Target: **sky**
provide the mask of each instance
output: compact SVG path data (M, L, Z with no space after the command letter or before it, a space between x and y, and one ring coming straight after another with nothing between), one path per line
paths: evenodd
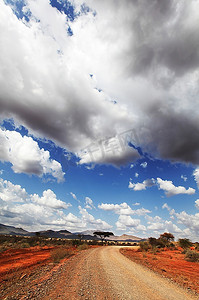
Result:
M22 228L31 231L52 229L57 230L65 229L74 232L93 230L112 231L115 235L130 234L144 238L150 236L157 237L164 232L171 232L176 239L185 237L199 242L199 53L199 0L122 0L84 0L0 0L0 223Z

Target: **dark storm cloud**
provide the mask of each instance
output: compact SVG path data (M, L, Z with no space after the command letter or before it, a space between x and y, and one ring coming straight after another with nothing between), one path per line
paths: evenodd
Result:
M171 110L166 113L160 112L154 113L151 119L155 122L149 123L148 126L151 138L151 144L157 145L157 149L161 158L170 159L174 161L178 161L190 163L199 164L199 120L192 119L191 116L175 113Z
M184 1L150 1L142 0L140 1L127 1L129 4L129 9L126 13L128 17L128 27L127 34L131 32L129 41L131 41L127 50L127 58L129 62L129 67L133 75L149 72L159 72L160 67L168 68L176 76L181 76L190 71L197 69L199 62L199 37L198 32L199 28L199 24L191 21L191 17L192 11L189 4Z
M77 153L94 141L116 136L125 131L134 129L139 137L140 145L153 155L180 161L198 163L199 159L198 127L199 111L198 96L199 68L199 1L144 0L104 1L106 0L84 1L92 9L86 14L79 14L75 21L66 23L66 16L50 6L49 1L27 0L25 9L31 11L29 24L17 19L9 7L0 1L1 54L0 59L0 104L2 117L14 117L17 123L26 126L30 132L40 137L51 139L71 151ZM96 161L100 163L123 164L139 157L138 152L131 153L125 149L120 155L114 153ZM81 0L73 0L76 12L81 6ZM73 36L67 36L68 24L73 32ZM92 162L87 158L84 163ZM88 74L93 74L92 79Z

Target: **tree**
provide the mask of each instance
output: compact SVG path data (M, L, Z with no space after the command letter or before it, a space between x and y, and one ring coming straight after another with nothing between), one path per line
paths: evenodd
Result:
M161 234L159 238L159 240L161 240L164 244L165 246L169 246L174 239L174 238L173 234L166 232L162 234Z
M103 240L104 241L106 237L112 236L115 235L111 232L95 231L97 232L92 233L96 236L99 236L103 244Z
M186 238L182 239L179 239L178 242L179 246L184 249L186 249L192 246L192 242L188 239Z
M165 241L163 241L163 240L159 238L157 239L153 237L149 237L148 240L148 241L152 248L157 248L155 247L160 248L164 248L165 246Z
M78 236L80 240L80 242L81 242L84 236L83 234L79 233Z
M156 238L152 237L149 237L148 239L149 243L152 247L152 248L156 247L158 243Z

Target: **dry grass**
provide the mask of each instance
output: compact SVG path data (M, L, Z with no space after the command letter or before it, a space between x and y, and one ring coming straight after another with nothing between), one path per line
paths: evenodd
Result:
M89 248L89 245L85 243L83 244L78 246L78 250L81 250L79 251L84 250L85 250Z
M185 254L185 258L187 261L194 262L199 262L199 252L191 250L187 250Z
M74 256L74 252L73 249L64 247L58 247L60 248L56 248L51 251L51 257L54 263L57 263L64 258L68 258L72 256L73 254Z

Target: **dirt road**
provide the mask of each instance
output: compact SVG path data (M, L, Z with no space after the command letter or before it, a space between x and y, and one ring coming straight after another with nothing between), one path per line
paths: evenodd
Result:
M57 284L55 289L48 294L45 299L112 299L110 300L122 299L126 300L131 299L141 299L146 300L151 299L156 300L169 299L178 300L198 299L198 297L194 297L190 295L183 289L178 287L170 282L166 279L143 267L131 261L119 253L119 247L102 247L87 251L71 260L68 266L71 272L67 273L66 277L61 276Z
M103 247L95 248L79 252L78 254L53 268L51 272L46 273L41 271L39 277L33 280L29 279L23 282L23 278L19 283L18 290L15 286L15 292L12 297L0 298L1 299L41 299L52 300L59 299L70 300L87 299L92 300L97 299L102 300L121 300L135 299L150 300L148 299L159 300L167 299L178 300L199 299L197 296L193 296L181 288L144 267L133 262L121 254L118 247Z

